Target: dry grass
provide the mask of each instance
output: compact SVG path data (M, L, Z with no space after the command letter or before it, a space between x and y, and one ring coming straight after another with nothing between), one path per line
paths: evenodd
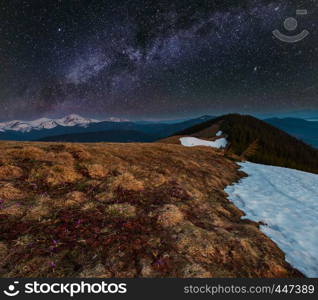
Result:
M114 144L108 143L88 144L0 142L0 277L292 277L303 276L285 262L284 255L271 240L259 231L258 224L240 219L243 213L225 198L224 187L243 176L234 162L224 157L223 152L205 147L189 148L167 143L139 144Z
M182 277L187 278L209 278L213 277L213 274L212 274L202 267L201 265L197 264L188 264L190 265L186 265L182 270Z
M5 244L2 242L0 242L0 261L4 260L8 253L8 249L6 245L7 244Z
M86 196L85 193L77 191L75 191L67 194L65 198L66 198L66 200L65 205L68 206L79 205L83 204L86 200Z
M50 166L44 166L36 167L30 171L30 175L28 180L34 183L41 182L41 181L52 187L69 183L73 183L81 179L82 177L72 166L58 165Z
M88 174L91 178L96 179L105 178L108 174L108 168L103 166L99 164L93 164L91 165L87 165L86 167Z
M37 147L31 146L25 146L25 147L14 149L8 149L7 151L7 155L12 158L18 160L45 160L47 155L45 151Z
M113 190L118 190L116 189L121 188L125 190L140 191L144 189L144 185L142 181L136 179L131 173L126 172L122 174L114 178L114 179L112 182L111 186Z
M14 203L3 207L0 212L0 215L13 217L17 218L21 218L24 214L25 212L25 208L20 205L22 204Z
M73 165L73 164L75 160L71 153L67 152L60 152L56 153L52 152L49 152L48 155L47 160L53 162L57 164L62 164Z
M14 185L10 183L3 183L1 184L0 185L0 199L9 200L18 200L22 199L24 195L22 191L14 187Z
M19 178L23 176L23 172L21 168L15 166L9 165L4 165L0 166L0 180L11 180Z
M118 204L113 204L106 206L105 211L106 214L111 218L122 218L126 219L127 218L131 218L136 217L136 207L133 206L127 203L122 203Z
M158 210L158 216L157 220L158 224L165 228L167 227L171 227L176 225L183 221L184 217L182 213L178 207L174 205L170 204L166 204Z

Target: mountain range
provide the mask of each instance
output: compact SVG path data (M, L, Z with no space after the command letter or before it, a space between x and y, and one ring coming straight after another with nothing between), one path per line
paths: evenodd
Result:
M112 142L150 142L167 136L179 131L208 120L214 118L213 116L202 116L198 118L172 124L162 123L153 123L133 122L125 120L114 119L108 120L97 120L85 118L77 115L70 115L61 119L48 119L44 118L29 122L25 121L13 121L4 123L0 123L0 140L33 141L59 141L82 142L101 142L105 141Z
M193 126L215 118L217 117L207 115L196 118L184 120L158 121L129 121L125 119L116 118L112 117L107 119L101 120L83 117L75 114L71 114L62 118L53 119L47 118L42 118L31 121L26 121L16 120L0 123L0 140L33 141L52 141L75 142L152 142L169 136ZM263 120L267 123L280 129L314 147L318 148L318 122L314 120L309 120L287 117L289 118L270 118Z
M0 122L0 132L10 131L25 132L29 132L33 130L51 129L55 128L59 126L66 127L70 127L77 126L86 127L90 124L102 122L101 120L92 119L83 117L76 114L71 114L62 118L55 119L45 118L41 118L31 121L27 121L15 120L7 122ZM103 121L117 122L121 122L126 120L112 117Z
M268 123L292 135L306 143L315 147L318 148L318 119L307 120L296 118L271 118L264 120Z

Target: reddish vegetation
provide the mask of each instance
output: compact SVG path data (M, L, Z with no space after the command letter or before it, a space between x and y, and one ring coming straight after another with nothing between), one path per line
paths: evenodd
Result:
M179 145L159 144L85 144L23 143L1 142L0 150L0 277L7 277L294 277L303 276L285 262L284 255L270 239L260 232L256 223L240 219L243 213L225 198L224 187L243 176L235 163L224 157L223 152L204 147L186 148Z

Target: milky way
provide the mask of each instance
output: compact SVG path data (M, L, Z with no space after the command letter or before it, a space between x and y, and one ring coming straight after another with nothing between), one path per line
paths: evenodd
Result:
M209 113L216 114L231 112L258 113L290 111L304 109L318 109L318 70L317 4L316 0L300 1L259 0L233 1L194 0L190 1L157 1L145 0L109 1L59 0L45 1L1 0L0 13L0 120L18 118L27 119L44 116L51 117L74 113L95 117L115 116L136 119L177 118ZM272 32L275 28L290 36L306 29L311 34L302 41L294 44L283 43L272 36ZM299 25L295 32L288 33L282 26L286 17L296 17ZM296 16L296 9L308 9L308 15Z

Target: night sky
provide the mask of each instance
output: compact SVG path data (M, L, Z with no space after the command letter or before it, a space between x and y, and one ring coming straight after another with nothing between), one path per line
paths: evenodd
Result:
M0 0L0 120L22 119L26 120L42 117L55 117L75 113L85 116L100 118L113 116L131 119L157 119L176 118L232 112L255 113L276 113L301 110L318 110L318 1L267 0L130 0L122 1L90 0ZM293 35L307 29L311 34L302 41L294 44L283 43L272 36L272 32L275 28L286 34ZM282 23L288 17L296 17L299 28L288 33ZM308 9L308 16L296 16L296 9Z

